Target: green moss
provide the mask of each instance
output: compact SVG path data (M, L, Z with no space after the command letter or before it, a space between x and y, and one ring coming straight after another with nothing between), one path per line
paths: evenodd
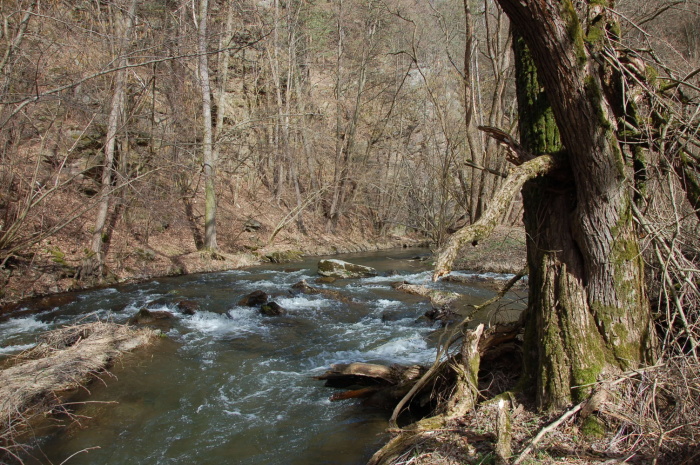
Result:
M593 415L590 415L584 419L581 428L581 432L586 436L590 438L600 438L604 437L605 433L605 427L601 420L597 417Z
M586 36L586 42L590 45L595 46L602 43L603 39L605 36L605 32L603 28L597 25L590 28Z
M517 85L516 87L520 118L521 143L533 154L554 153L562 149L558 128L543 87L539 81L534 61L522 37L515 37L513 44L515 59Z
M645 68L645 76L648 83L653 86L656 86L658 78L658 72L655 67L654 67L650 65L646 65Z
M562 8L562 16L567 25L567 31L575 49L576 58L579 66L582 67L586 64L588 58L584 40L583 33L577 12L571 0L565 0L561 2Z
M598 381L598 377L602 371L602 364L598 364L583 368L574 367L572 371L573 385L576 386L584 386L573 390L572 394L573 396L573 401L577 403L581 402L587 398L592 388L592 385Z

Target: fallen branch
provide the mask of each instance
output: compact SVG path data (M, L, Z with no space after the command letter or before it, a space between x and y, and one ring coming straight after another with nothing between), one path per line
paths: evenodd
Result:
M578 404L558 418L557 420L543 428L538 433L521 453L513 463L513 465L518 465L531 453L535 445L540 442L545 435L554 430L565 421L574 415L583 408L587 401L585 401Z
M490 299L480 304L474 306L474 312L478 311L496 302L502 298L518 281L528 274L528 267L527 265L522 269L502 287L496 295Z
M476 222L461 229L451 236L447 243L438 254L433 279L435 281L449 273L459 251L463 245L470 242L475 246L478 241L487 237L499 223L510 203L528 180L553 171L559 164L553 155L542 155L513 168L501 187L492 200L483 216Z

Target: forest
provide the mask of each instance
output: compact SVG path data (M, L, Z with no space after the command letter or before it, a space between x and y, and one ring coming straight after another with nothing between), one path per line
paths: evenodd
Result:
M614 429L629 458L599 454L597 458L644 463L692 463L699 459L700 216L700 3L696 0L460 0L146 0L1 1L0 62L0 299L11 309L20 299L162 276L226 270L265 261L282 262L301 256L429 244L435 251L434 282L458 268L459 259L497 230L516 231L527 249L528 305L512 334L521 347L522 386L532 386L529 409L550 416L552 430L575 414L582 435L598 438ZM389 423L399 432L370 463L399 463L408 449L419 457L425 429L447 431L468 415L498 415L492 458L497 463L525 463L539 437L512 453L503 394L496 414L479 387L480 364L490 340L502 337L492 328L468 328L468 317L441 344L437 361L396 406ZM453 380L450 397L431 417L399 430L395 420L416 393L442 375ZM606 410L606 402L625 406Z

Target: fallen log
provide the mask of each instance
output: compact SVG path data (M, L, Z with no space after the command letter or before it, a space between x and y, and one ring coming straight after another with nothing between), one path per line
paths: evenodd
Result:
M350 388L349 391L334 394L330 397L330 401L335 401L356 398L364 398L368 404L380 407L391 408L409 391L425 371L425 368L418 365L405 366L399 365L388 366L377 364L356 362L348 364L333 364L328 371L313 378L326 381L325 386L339 388Z
M422 285L416 285L404 282L392 283L392 287L397 290L411 294L429 298L432 306L436 308L441 308L447 306L462 296L454 292L431 289Z
M355 385L380 384L396 384L397 380L397 376L392 368L382 365L357 362L347 364L337 364L331 365L330 370L323 374L314 378L318 380L326 380L326 387L345 387Z

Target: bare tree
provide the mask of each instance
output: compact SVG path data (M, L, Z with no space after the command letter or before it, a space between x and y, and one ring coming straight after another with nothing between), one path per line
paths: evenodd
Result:
M205 185L205 218L204 249L215 255L218 249L216 233L216 214L217 204L215 187L216 165L213 137L211 92L207 47L208 39L207 29L209 9L207 0L200 0L197 37L198 41L198 76L201 93L203 138L202 142L203 164L203 169Z
M87 258L82 271L83 276L95 275L102 277L104 263L103 244L107 238L106 227L115 170L115 156L117 145L117 134L123 121L123 111L125 94L127 55L129 41L131 37L137 0L133 0L128 5L115 3L115 35L117 43L116 48L118 69L115 73L114 86L110 108L104 151L104 163L102 175L100 198L91 245L92 256Z

